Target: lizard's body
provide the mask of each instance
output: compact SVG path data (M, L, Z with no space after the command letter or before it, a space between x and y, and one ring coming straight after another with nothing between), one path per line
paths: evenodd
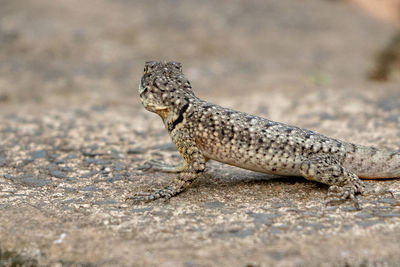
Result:
M180 63L174 62L165 63L152 61L146 63L144 73L139 86L139 93L143 104L145 108L160 115L172 139L185 162L177 165L167 165L153 162L153 168L160 171L180 173L172 185L152 193L141 193L131 198L139 200L151 200L159 198L169 198L179 193L185 189L204 171L206 162L210 159L247 169L265 173L294 176L302 176L307 179L317 181L331 186L329 190L336 191L339 199L354 198L354 194L364 192L364 186L360 178L391 178L400 176L400 153L347 143L307 130L236 111L211 104L196 97L193 92L189 81L183 75Z

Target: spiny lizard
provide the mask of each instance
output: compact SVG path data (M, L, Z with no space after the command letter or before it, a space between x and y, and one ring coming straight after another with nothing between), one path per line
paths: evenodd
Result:
M392 151L357 145L330 138L312 131L284 124L215 105L200 99L195 96L191 85L182 72L182 65L177 62L164 62L150 61L145 64L144 72L139 87L139 93L142 103L146 109L161 116L167 130L183 159L182 163L175 165L168 165L157 162L151 162L151 168L158 171L179 173L171 185L156 191L134 195L128 199L148 201L163 198L168 199L184 190L194 182L205 169L206 163L209 159L251 170L265 173L290 176L302 176L307 179L329 185L329 194L335 202L350 198L357 203L355 194L367 192L364 183L358 178L391 178L400 176L400 153Z

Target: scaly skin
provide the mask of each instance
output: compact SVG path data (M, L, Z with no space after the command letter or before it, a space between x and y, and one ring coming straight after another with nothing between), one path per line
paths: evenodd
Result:
M211 104L196 97L193 92L189 81L184 77L180 62L162 62L150 61L145 64L144 73L139 86L139 94L144 107L148 110L160 115L173 141L185 161L177 165L167 165L156 162L151 163L153 169L166 172L175 172L179 174L172 184L160 190L153 192L136 194L128 199L149 201L161 198L169 199L186 189L204 171L207 161L211 159L228 164L255 171L272 174L292 176L302 176L308 179L329 185L331 201L340 201L348 198L355 201L355 194L365 192L365 186L359 178L390 178L400 176L399 153L344 142L307 130Z

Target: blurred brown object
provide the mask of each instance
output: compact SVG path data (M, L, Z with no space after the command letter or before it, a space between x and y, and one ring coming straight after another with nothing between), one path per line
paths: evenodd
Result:
M400 0L348 0L360 6L376 17L383 20L400 25Z
M378 55L377 54L375 66L369 73L368 77L373 80L382 81L400 81L400 31L398 31ZM361 7L377 18L396 25L400 27L400 0L347 0Z
M375 67L368 75L370 79L380 81L400 81L400 31L390 41L386 47L377 55L376 60Z

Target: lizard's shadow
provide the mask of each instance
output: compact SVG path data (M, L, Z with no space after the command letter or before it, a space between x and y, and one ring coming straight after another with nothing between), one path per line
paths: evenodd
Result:
M314 182L309 181L304 178L300 176L285 176L275 175L263 173L247 170L233 166L225 165L217 162L213 162L207 169L203 175L203 178L198 180L200 181L197 183L205 186L211 186L215 187L216 184L225 187L236 187L240 185L247 184L254 184L265 185L270 184L274 185L279 184L293 184L297 183L306 184L315 184L324 188L328 186Z

